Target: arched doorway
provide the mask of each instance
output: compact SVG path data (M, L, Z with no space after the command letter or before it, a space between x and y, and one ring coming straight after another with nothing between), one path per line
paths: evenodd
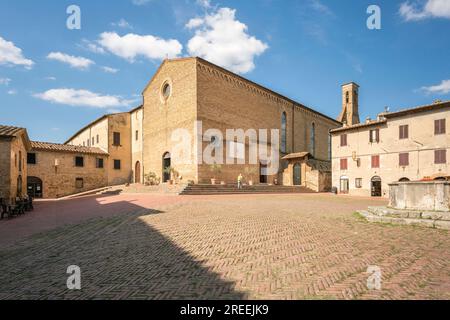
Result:
M433 180L436 181L447 181L447 178L443 177L437 177Z
M348 194L349 192L349 178L345 176L342 176L340 179L340 193L343 194Z
M301 177L301 167L300 163L296 163L293 168L293 185L297 185L298 186L302 184Z
M371 196L374 197L381 197L382 195L382 181L380 177L378 176L374 176L371 180Z
M404 177L400 179L399 178L399 182L408 182L411 180L408 178Z
M43 196L43 184L41 179L37 177L36 177L31 176L27 177L27 189L28 195L34 198L42 198Z
M168 168L172 167L171 166L171 154L168 152L166 152L163 156L163 162L162 160L163 166L163 182L167 182L170 180L171 176L170 172L168 172Z
M138 160L135 165L135 183L141 183L141 168L140 163Z

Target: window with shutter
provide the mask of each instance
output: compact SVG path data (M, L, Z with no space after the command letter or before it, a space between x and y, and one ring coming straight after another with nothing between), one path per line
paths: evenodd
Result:
M435 120L435 135L445 134L446 132L446 120L444 119L438 119L440 120Z
M341 142L341 146L347 146L347 136L348 135L344 134L340 136Z
M347 170L348 168L348 164L347 159L341 159L340 162L340 166L341 170Z
M379 156L378 155L376 156L372 156L372 168L379 168L380 166Z
M408 166L409 164L409 153L401 153L403 154L399 154L399 165L402 166Z
M435 150L435 164L445 164L446 162L446 150Z
M399 127L399 139L408 139L409 135L409 126L407 125L403 125Z

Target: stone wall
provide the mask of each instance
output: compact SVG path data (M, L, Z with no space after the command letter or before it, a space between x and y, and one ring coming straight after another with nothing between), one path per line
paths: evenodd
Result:
M440 181L434 181L430 182L402 182L394 183L389 185L390 190L389 197L390 201L389 206L396 209L415 210L440 211L450 211L450 182Z
M231 73L211 65L203 60L198 60L198 118L203 124L203 132L211 128L218 129L225 135L227 129L253 129L257 130L262 129L278 129L281 137L281 122L283 111L287 117L287 136L286 153L313 151L316 158L326 160L329 154L328 133L330 129L338 127L336 123L328 118L299 105L279 95ZM246 168L249 167L256 172L259 180L260 165L224 165L218 179L235 182L239 173L245 174ZM279 173L269 177L267 182L272 183L276 177L280 184L288 185L290 181L283 181L284 176L283 171L288 163L278 160ZM199 179L206 182L211 178L210 165L199 165ZM311 141L312 127L315 126L315 150L312 150ZM248 138L246 144L248 150Z
M43 184L43 198L57 198L103 187L108 185L107 168L110 164L106 156L60 152L56 152L38 151L32 150L36 155L37 164L28 164L28 176L32 177L36 177L42 180ZM84 167L75 167L75 156L84 156ZM96 158L104 158L104 168L96 168ZM83 178L83 187L77 189L76 182L77 178ZM59 165L55 167L55 159L58 159Z
M0 198L7 199L11 198L11 138L0 138Z
M193 162L184 164L178 163L173 158L171 165L177 170L184 181L192 180L198 182L196 159L196 152L194 134L194 125L197 118L197 113L196 60L188 58L171 61L165 61L143 92L144 104L143 124L143 151L144 175L153 172L160 178L163 176L163 155L167 152L172 152L178 141L172 141L172 133L176 130L184 130L192 139L188 143L191 147L190 154L186 154ZM166 100L162 95L162 92L164 84L169 84L171 87L169 96Z
M131 161L132 156L131 141L131 118L130 113L119 113L119 114L108 115L108 143L109 163L107 168L108 174L108 185L118 185L132 182L132 165ZM120 132L120 146L115 146L113 142L114 132ZM121 166L120 170L114 169L114 160L120 160Z

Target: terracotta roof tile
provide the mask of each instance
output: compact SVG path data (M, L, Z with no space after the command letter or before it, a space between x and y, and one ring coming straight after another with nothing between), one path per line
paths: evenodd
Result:
M106 151L96 147L88 147L69 145L43 142L31 141L32 149L36 150L56 152L65 152L85 154L89 154L108 155Z
M0 125L0 136L12 137L17 135L20 131L25 130L22 128L11 126Z

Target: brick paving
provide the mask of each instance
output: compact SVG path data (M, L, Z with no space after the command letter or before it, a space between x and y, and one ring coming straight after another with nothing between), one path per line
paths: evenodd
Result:
M10 234L0 250L0 299L450 299L450 237L445 230L368 223L353 213L370 205L384 205L384 200L306 194L302 195L265 195L190 197L171 197L140 195L120 195L101 198L89 197L75 201L38 204L41 221L36 228L19 228L20 223L32 222L36 217L0 222L0 236L4 234L6 224L18 233L13 244ZM66 287L66 270L69 265L79 265L82 272L82 291L69 291ZM366 287L368 266L379 266L382 272L381 290L370 290ZM51 222L58 211L61 221L57 223Z

